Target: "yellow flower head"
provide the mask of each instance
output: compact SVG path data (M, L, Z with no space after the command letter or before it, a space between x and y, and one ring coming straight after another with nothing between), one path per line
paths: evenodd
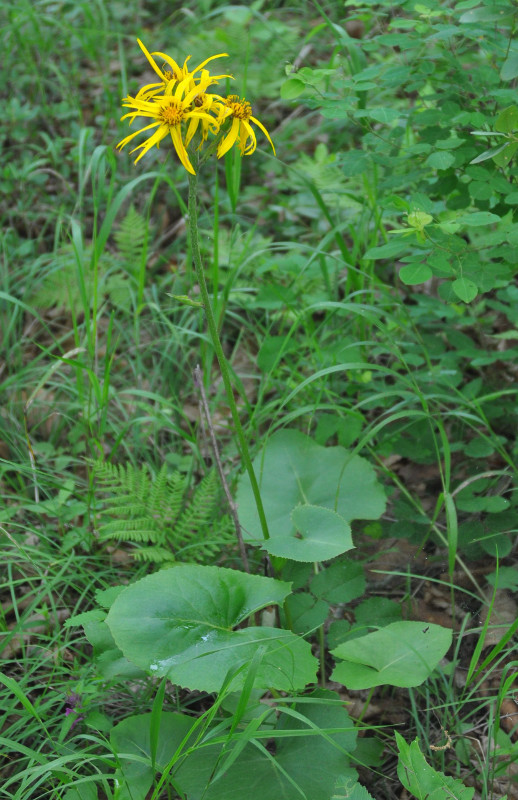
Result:
M163 95L128 97L123 101L123 106L134 109L121 118L131 117L131 122L137 115L153 119L152 123L126 137L116 146L121 149L136 136L144 131L156 129L146 140L131 151L142 150L134 162L136 162L155 145L159 146L160 141L169 133L178 156L185 169L193 175L195 172L190 162L182 136L182 123L190 123L194 120L206 122L207 126L213 125L217 126L217 121L203 109L196 106L196 97L203 94L212 81L207 73L194 88L190 88L191 82L189 77L177 83L169 83Z
M210 134L219 136L215 144L220 159L235 143L244 155L252 154L257 147L256 136L251 124L257 125L266 136L275 155L274 145L267 131L260 121L253 116L250 103L234 94L224 98L207 91L209 86L231 75L211 75L205 67L211 60L228 55L224 53L207 58L191 71L188 67L189 55L181 68L172 57L160 52L149 53L141 41L137 40L143 52L160 81L142 86L134 97L130 96L123 99L122 105L131 110L120 119L128 119L131 125L137 116L150 118L153 122L124 138L116 147L121 148L145 131L152 131L145 140L130 152L140 151L135 163L153 147L157 145L169 134L182 165L190 174L195 174L187 149L196 134L201 147ZM154 55L164 61L162 68L157 65Z
M171 82L179 82L191 77L193 85L195 80L194 76L207 64L211 61L218 58L227 56L229 54L223 53L212 56L205 60L193 70L188 70L187 63L192 56L189 56L185 59L183 67L180 67L176 61L166 54L157 51L151 55L139 38L138 43L151 66L161 80L160 83L150 84L143 87L140 91L141 93L149 92L150 96L166 89ZM218 75L212 77L212 82L215 83L220 79L225 78L232 78L232 75ZM153 56L159 56L165 63L162 69L159 67Z
M203 112L210 117L210 122L207 117L194 116L190 119L185 138L185 144L188 146L199 127L201 128L201 140L199 148L207 138L209 131L215 135L219 130L219 121L222 117L224 112L224 100L218 95L199 91L193 101L193 105L199 112ZM202 74L201 83L209 76L207 70L202 70ZM210 116L212 114L216 115L214 117Z
M256 124L263 132L269 141L275 156L275 149L269 134L266 129L259 120L252 115L252 108L250 103L244 99L239 98L237 95L229 95L224 101L225 107L224 111L225 119L232 119L232 124L228 133L219 144L217 154L219 159L236 143L240 150L242 155L249 155L255 151L257 144L255 133L249 122Z

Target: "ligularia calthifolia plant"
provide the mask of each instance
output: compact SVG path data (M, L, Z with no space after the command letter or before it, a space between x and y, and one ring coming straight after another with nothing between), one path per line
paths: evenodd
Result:
M121 140L116 147L120 149L144 132L148 136L130 152L140 151L135 160L135 164L154 147L170 137L178 158L189 175L189 225L195 269L210 336L221 371L242 459L250 479L264 538L270 538L263 506L248 447L238 412L228 366L221 343L213 309L207 288L198 239L197 212L197 168L215 152L220 159L235 145L242 155L251 155L257 148L257 139L252 123L265 135L275 155L275 148L266 127L252 114L252 106L247 100L236 95L222 97L210 90L222 79L233 79L229 74L211 75L206 65L216 59L226 57L226 52L211 56L191 70L188 65L190 56L186 58L182 66L165 53L148 51L139 39L139 45L156 75L159 81L142 86L134 97L130 96L123 99L122 104L128 111L121 119L128 119L131 125L138 116L150 121ZM236 530L244 565L248 566L237 517ZM185 302L192 303L188 298L180 298Z

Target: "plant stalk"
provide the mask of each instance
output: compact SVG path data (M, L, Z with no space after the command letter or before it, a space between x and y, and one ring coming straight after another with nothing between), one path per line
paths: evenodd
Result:
M218 333L216 322L208 293L204 270L201 258L198 235L197 200L197 175L189 174L189 185L188 208L192 255L210 336L219 365L235 429L242 460L249 476L264 539L269 539L268 527L259 488L251 460L247 442L239 416L230 378L230 372ZM199 158L194 156L194 169L198 167Z

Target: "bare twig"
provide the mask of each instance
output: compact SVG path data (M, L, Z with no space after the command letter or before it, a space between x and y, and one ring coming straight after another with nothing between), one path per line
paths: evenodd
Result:
M234 524L241 557L244 568L249 574L250 571L248 560L242 536L241 528L237 511L237 507L232 496L224 473L214 428L211 418L207 398L203 384L203 375L200 367L198 364L193 372L194 384L199 392L201 405L203 410L209 433L218 472Z

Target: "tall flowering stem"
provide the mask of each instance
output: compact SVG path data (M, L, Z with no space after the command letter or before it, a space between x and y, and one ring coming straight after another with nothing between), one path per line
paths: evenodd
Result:
M264 539L270 539L265 513L259 488L251 460L247 442L239 416L231 382L229 369L218 332L217 325L208 292L198 239L197 180L197 174L189 173L188 216L193 259L203 305L210 335L221 373L243 462L249 476ZM192 157L198 167L199 155L196 151Z
M269 538L266 516L233 392L229 369L222 347L208 293L198 240L197 205L197 169L214 153L220 159L235 145L243 155L251 155L257 147L256 134L251 123L258 127L266 137L275 155L275 149L269 133L261 122L253 115L251 103L237 95L220 96L207 91L222 78L233 78L226 74L211 75L205 67L210 62L227 54L220 54L208 57L192 70L188 68L189 55L181 68L174 59L162 52L150 53L139 39L139 46L160 81L142 86L135 96L123 98L123 107L130 110L121 119L129 119L130 125L138 116L150 120L149 124L125 137L117 146L120 150L142 133L148 133L147 137L130 152L140 151L135 163L170 136L178 158L189 175L189 223L194 264L210 334L221 372L244 465L249 475L264 539ZM161 68L155 59L155 55L165 62Z

